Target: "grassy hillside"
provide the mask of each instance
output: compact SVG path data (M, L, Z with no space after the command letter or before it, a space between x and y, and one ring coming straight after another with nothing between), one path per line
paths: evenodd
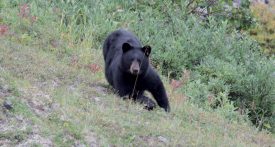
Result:
M111 145L120 146L271 146L275 144L275 137L266 131L259 131L248 119L246 115L240 115L229 101L221 107L216 109L201 106L184 93L175 89L174 84L170 85L166 76L162 76L171 104L171 113L166 113L158 108L153 111L145 111L142 105L132 103L132 101L123 101L112 93L105 79L101 44L107 33L119 27L129 27L139 35L145 43L152 38L151 44L157 39L151 34L146 34L157 28L162 27L151 21L165 22L160 18L166 14L155 14L159 17L148 19L144 18L143 22L140 27L136 21L139 17L137 13L139 9L143 10L142 17L164 9L162 5L154 5L160 1L141 2L137 3L130 1L124 4L120 1L91 1L60 3L48 1L12 1L0 1L0 105L0 146L107 146ZM196 91L202 84L193 82L188 86L191 92ZM158 37L167 32L159 30ZM187 73L184 79L188 79Z

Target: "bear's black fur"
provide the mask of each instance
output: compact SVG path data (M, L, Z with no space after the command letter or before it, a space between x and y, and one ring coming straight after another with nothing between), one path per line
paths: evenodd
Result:
M146 46L142 47L142 45L138 39L135 35L128 31L123 29L119 29L111 33L106 39L103 46L103 52L105 63L105 75L107 80L112 87L118 92L119 96L123 97L128 95L135 100L147 104L147 109L152 109L156 105L152 100L145 96L143 94L145 90L149 91L154 97L158 105L164 109L169 112L170 110L169 102L166 93L165 89L161 80L159 76L153 69L149 63L149 57L151 50L151 46Z

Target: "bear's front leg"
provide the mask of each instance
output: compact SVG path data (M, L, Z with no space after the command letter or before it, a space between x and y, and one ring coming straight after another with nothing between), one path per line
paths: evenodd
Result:
M157 103L160 107L164 108L166 112L170 112L170 107L167 95L165 89L161 80L159 76L152 70L148 73L150 73L144 81L146 81L146 88L153 96L157 102Z
M145 107L144 108L148 110L152 110L156 107L156 103L151 99L143 95L143 92L141 93L137 96L136 101L140 103L145 105Z

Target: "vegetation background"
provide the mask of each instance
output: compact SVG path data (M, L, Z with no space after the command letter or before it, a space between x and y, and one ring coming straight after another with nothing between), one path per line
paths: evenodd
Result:
M275 86L274 55L275 5L272 0L267 4L263 2L243 0L230 1L224 0L148 0L144 1L138 0L125 1L121 0L63 0L59 1L45 0L0 0L0 146L162 146L271 146L275 144ZM171 104L171 113L166 113L158 108L153 111L145 111L141 105L119 99L110 89L105 79L102 52L102 42L109 33L121 27L127 28L137 34L144 44L149 44L153 47L151 59L151 63L162 76Z

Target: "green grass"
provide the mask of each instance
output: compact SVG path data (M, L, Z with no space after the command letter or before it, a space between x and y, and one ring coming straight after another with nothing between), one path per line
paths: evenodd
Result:
M32 25L27 19L18 17L18 6L16 0L13 5L6 1L0 1L0 24L9 25L9 34L0 36L0 104L7 100L11 101L14 108L10 110L0 107L0 145L12 146L16 145L37 146L78 146L82 145L89 146L107 146L111 145L122 146L231 146L272 146L275 142L274 136L266 131L259 131L243 116L234 111L228 111L235 108L231 105L226 105L222 108L214 110L207 110L191 102L181 93L172 89L166 77L162 77L171 102L171 113L166 113L160 108L149 112L143 109L142 105L136 104L131 101L123 101L111 92L105 79L101 44L107 33L118 27L130 25L136 32L143 27L135 27L136 11L140 9L147 10L140 14L144 17L153 12L162 10L163 6L158 0L159 5L155 6L149 2L145 2L138 5L130 0L123 6L121 1L93 1L94 7L85 7L85 2L78 4L73 8L63 3L57 5L64 9L59 16L68 15L68 18L54 15L48 1L30 1L31 15L38 16L38 21ZM79 16L87 17L87 24L83 22L81 27L69 22L65 27L63 21L77 21ZM147 29L154 29L154 24L148 23ZM99 66L99 70L95 70L90 67L95 64ZM125 15L120 12L120 7L126 7L124 11ZM160 17L154 19L161 21L161 14L155 14ZM77 15L80 10L85 13ZM83 41L78 40L83 36ZM57 41L57 45L52 44ZM143 41L148 40L146 37Z
M170 97L172 112L168 114L159 109L149 112L143 109L141 105L131 103L131 101L124 101L109 92L102 85L107 85L102 72L92 73L89 69L72 66L64 59L61 60L53 54L30 46L23 46L16 43L12 43L6 39L2 39L0 48L1 70L1 86L6 84L12 89L9 94L9 97L1 98L1 102L5 99L9 99L13 104L13 109L10 111L2 109L1 114L2 125L11 129L1 131L1 140L8 140L7 144L11 145L29 143L29 145L33 143L39 144L45 142L58 146L69 146L77 144L83 144L88 146L90 144L103 145L159 145L163 146L167 145L208 146L218 146L222 145L235 146L253 146L270 145L275 142L273 137L263 132L258 132L248 123L244 121L230 121L217 112L208 112L183 99L180 103L174 97ZM32 137L36 135L40 136L40 140L36 141ZM169 92L170 96L177 95ZM166 84L168 91L171 88ZM96 53L101 54L100 49ZM21 117L19 121L17 117ZM36 129L32 129L34 125Z

